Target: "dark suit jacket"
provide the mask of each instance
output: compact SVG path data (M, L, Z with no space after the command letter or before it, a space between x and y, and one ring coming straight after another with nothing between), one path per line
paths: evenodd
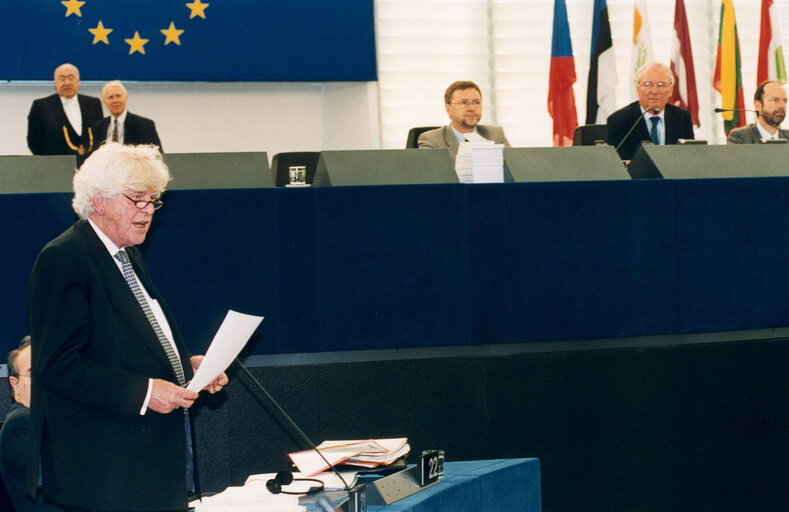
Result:
M69 147L63 132L63 126L67 129L69 139L74 147L79 147L83 140L82 136L78 135L66 117L61 100L56 93L47 97L35 100L32 105L28 117L28 132L27 136L28 146L34 155L73 155L77 152ZM101 102L98 98L77 94L82 116L82 134L87 138L89 128L103 116ZM89 146L83 146L87 150Z
M450 125L424 132L419 136L418 143L418 148L448 148L453 159L456 157L459 146L457 139ZM486 125L477 125L477 133L484 138L492 141L498 144L503 144L508 147L510 146L502 127Z
M607 119L606 142L616 148L639 117L647 117L642 114L639 102L636 101L611 114ZM667 103L665 110L665 134L666 144L676 144L679 139L694 139L692 120L689 111ZM645 119L637 125L633 131L622 144L618 151L620 156L624 160L631 160L641 141L651 140Z
M164 415L149 410L143 415L138 414L146 396L149 377L176 382L175 374L153 330L110 254L87 221L80 220L44 247L37 257L30 278L29 300L32 346L31 447L26 482L28 494L35 495L38 461L41 457L44 496L48 499L64 506L100 510L160 510L185 509L187 505L186 460L186 433L183 409ZM171 327L187 380L192 378L191 364L181 336L162 298L154 286L137 248L127 248L127 252L137 274L149 294L160 303Z
M29 444L30 409L19 404L15 404L8 413L0 433L0 472L16 512L52 512L62 510L56 507L46 504L40 497L37 504L25 496L26 461Z
M727 139L727 144L750 144L761 143L761 135L755 123L753 123L731 131ZM779 134L779 138L788 139L787 135L785 131L781 130Z
M124 132L124 137L123 144L129 145L148 144L156 145L163 153L163 149L153 121L149 119L127 112L123 126ZM111 117L107 116L94 123L92 127L93 134L97 141L94 145L94 150L107 140Z

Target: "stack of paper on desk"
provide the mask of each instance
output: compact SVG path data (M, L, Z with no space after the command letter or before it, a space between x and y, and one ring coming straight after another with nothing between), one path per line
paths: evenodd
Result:
M307 450L288 454L301 473L308 475L313 475L328 469L327 460L331 465L344 464L354 465L369 468L390 464L399 458L409 453L410 447L407 443L407 438L390 438L390 439L335 441L325 441L317 447L326 460L325 462L314 450Z
M503 145L489 141L483 142L465 142L460 144L456 158L455 170L461 183L500 183L504 181L503 160Z

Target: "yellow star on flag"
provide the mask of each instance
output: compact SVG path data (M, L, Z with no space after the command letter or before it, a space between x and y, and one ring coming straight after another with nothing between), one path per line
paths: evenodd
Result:
M67 17L71 14L75 14L79 17L83 17L80 10L81 6L85 4L85 1L73 0L68 0L66 1L61 1L61 4L65 6L67 10L65 17Z
M194 18L195 16L199 16L204 19L206 18L204 11L210 4L205 4L201 3L201 0L196 0L192 3L184 4L191 9L190 19Z
M171 21L169 28L160 30L160 32L166 36L166 41L165 39L164 46L172 42L180 46L180 41L179 36L185 31L181 29L176 29L173 22Z
M88 31L94 35L93 44L95 44L100 41L108 45L110 44L107 37L114 29L104 27L102 21L99 21L96 28L89 28Z
M135 31L134 37L130 39L124 39L126 43L130 45L129 55L130 55L137 51L144 55L145 54L144 45L150 40L140 38L138 31Z

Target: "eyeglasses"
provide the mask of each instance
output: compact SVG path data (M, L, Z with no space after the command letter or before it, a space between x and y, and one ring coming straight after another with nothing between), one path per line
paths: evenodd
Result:
M135 199L125 194L122 194L130 201L139 209L145 209L150 204L152 204L155 210L156 210L162 207L164 203L159 198L155 198L151 200L147 200Z
M481 105L481 100L474 100L470 101L466 100L461 100L463 101L455 102L450 103L454 105L459 105L463 107L464 108L468 107L470 105L476 107L480 107Z
M671 86L671 84L666 82L654 82L648 81L640 84L639 85L644 88L646 89L650 89L654 87L659 88L657 89L662 90Z

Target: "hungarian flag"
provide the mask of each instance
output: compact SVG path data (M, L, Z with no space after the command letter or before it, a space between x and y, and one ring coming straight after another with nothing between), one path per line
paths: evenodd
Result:
M716 63L713 81L713 86L721 95L722 109L746 109L744 99L742 86L740 54L734 8L731 0L722 0L719 38L717 50ZM745 112L741 111L723 112L724 128L727 135L731 130L746 125Z
M576 80L576 76L565 0L555 0L550 71L550 77L548 97L548 111L553 119L553 146L568 146L572 145L574 131L578 124L574 93L572 85Z
M654 61L654 51L648 19L647 5L645 0L635 0L633 16L633 46L631 52L631 79L634 84L636 81L638 71L645 65ZM635 99L636 91L632 87L632 98Z
M782 84L786 83L787 79L779 29L779 24L773 0L762 0L761 9L761 27L759 45L759 50L757 72L757 86L765 80L776 80Z
M608 116L616 110L615 92L616 82L616 75L615 62L606 0L595 0L594 5L593 22L591 42L591 55L587 89L586 124L605 124Z
M694 65L688 25L685 8L683 0L676 0L674 15L674 38L672 42L671 63L671 69L675 78L675 83L672 95L668 101L672 104L684 108L690 112L694 126L700 127L698 112L699 108L698 104Z

